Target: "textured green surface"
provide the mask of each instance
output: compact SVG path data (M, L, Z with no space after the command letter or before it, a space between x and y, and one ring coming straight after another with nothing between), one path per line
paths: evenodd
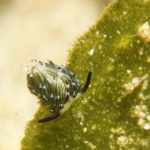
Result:
M70 53L68 61L68 66L80 80L82 85L84 84L89 71L93 72L91 83L91 85L85 94L83 95L74 102L68 111L53 121L42 124L38 123L39 118L43 118L49 115L46 106L41 106L35 115L34 119L28 123L25 132L25 136L21 142L21 150L85 150L91 149L104 150L115 149L150 150L150 74L150 28L148 22L150 22L150 0L118 0L111 5L105 12L99 21L86 33L76 41Z

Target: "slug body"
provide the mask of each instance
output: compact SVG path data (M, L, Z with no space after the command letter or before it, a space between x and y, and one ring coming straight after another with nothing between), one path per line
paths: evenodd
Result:
M39 120L39 122L46 122L54 119L67 110L73 101L68 101L70 97L75 98L80 95L86 91L90 83L91 77L91 73L90 71L86 82L84 87L82 89L79 80L75 77L74 73L70 71L64 66L59 67L61 66L56 65L50 61L47 64L36 60L32 62L32 65L30 70L27 75L27 83L28 87L32 94L36 95L40 101L40 103L45 105L50 105L50 110L53 114L49 117L44 119Z

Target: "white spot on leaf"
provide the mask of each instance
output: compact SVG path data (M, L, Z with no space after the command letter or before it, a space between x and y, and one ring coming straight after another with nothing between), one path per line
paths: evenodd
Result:
M126 15L127 13L127 11L123 11L123 15Z
M145 124L144 127L145 130L149 130L150 128L150 124Z
M124 147L125 148L127 146L128 142L128 138L125 136L120 136L119 138L118 136L117 143L120 147Z
M117 29L117 34L121 35L119 34L122 33L118 30Z
M127 72L129 75L131 72L131 70L128 69Z
M88 51L89 55L93 55L94 51L94 48L92 48L89 52Z
M107 36L107 34L104 34L103 37L106 38Z
M137 118L137 125L141 128L146 130L150 130L150 115L148 111L146 106L144 105L136 105L133 111L133 117Z
M86 133L87 132L87 128L85 126L83 129L83 133Z
M150 42L150 27L148 22L145 22L138 30L138 35L143 39L144 43L146 43Z
M140 85L140 83L148 78L148 74L143 75L145 76L140 77L136 77L132 79L132 82L124 84L124 86L126 90L127 93L131 93L136 87Z
M88 145L92 150L96 149L96 144L95 146L92 142L88 141L85 140L84 143Z

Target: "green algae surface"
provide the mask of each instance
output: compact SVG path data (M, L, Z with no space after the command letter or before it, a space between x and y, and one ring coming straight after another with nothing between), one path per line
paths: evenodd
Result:
M46 105L40 106L39 110L35 113L34 119L29 122L25 130L25 135L21 142L21 150L85 150L118 150L116 149L122 150L126 149L135 150L150 150L150 0L118 0L111 4L105 11L103 15L89 31L75 41L73 47L69 52L68 62L67 67L74 72L81 82L82 86L85 83L88 72L92 71L92 77L90 86L86 92L74 101L70 108L66 112L56 119L52 121L44 123L38 123L39 118L43 118L50 115Z

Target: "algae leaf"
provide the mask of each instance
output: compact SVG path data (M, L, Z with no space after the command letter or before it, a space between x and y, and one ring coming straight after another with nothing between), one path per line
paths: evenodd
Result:
M85 83L86 77L90 70L93 74L90 86L86 93L76 100L66 112L58 118L52 121L42 124L38 122L39 118L43 118L49 115L47 109L47 105L41 106L35 115L33 120L28 123L25 132L25 136L21 142L21 150L64 150L68 149L73 150L82 150L86 149L93 150L123 149L148 150L150 149L150 0L115 0L105 11L103 15L91 29L76 41L69 55L67 67L74 72L76 76L80 79L82 85Z

